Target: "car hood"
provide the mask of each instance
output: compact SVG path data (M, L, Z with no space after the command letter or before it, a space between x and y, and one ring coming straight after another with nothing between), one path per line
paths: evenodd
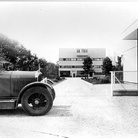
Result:
M11 78L37 78L41 73L42 72L34 71L11 71Z

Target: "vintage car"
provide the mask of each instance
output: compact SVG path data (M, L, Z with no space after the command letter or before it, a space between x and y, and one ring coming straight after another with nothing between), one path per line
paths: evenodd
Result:
M30 115L35 116L43 115L49 112L52 107L54 99L55 99L55 92L53 87L52 86L52 81L48 79L42 79L42 75L40 71L5 71L1 70L0 73L0 109L15 109L19 106L17 105L22 105L22 107L26 113Z

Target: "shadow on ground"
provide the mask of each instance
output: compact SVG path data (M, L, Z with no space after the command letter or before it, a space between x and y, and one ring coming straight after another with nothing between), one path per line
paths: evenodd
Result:
M19 107L17 109L13 109L9 110L11 109L4 110L6 109L0 110L0 116L26 116L27 115L22 108L23 107Z
M67 117L68 116L72 116L72 114L70 112L70 106L53 106L51 110L45 115L43 116L52 117L58 117L62 116ZM25 116L23 117L28 116L30 115L26 114L22 108L23 107L18 107L17 109L7 110L0 110L0 116L17 116L15 117L20 116Z

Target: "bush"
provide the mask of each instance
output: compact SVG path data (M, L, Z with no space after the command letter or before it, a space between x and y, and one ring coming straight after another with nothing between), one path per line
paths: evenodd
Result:
M91 83L96 84L106 84L111 82L110 76L106 76L102 78L97 77L89 78L85 78L87 79L81 78L84 80Z
M56 78L52 80L54 81L52 82L58 82L59 80L58 81Z
M57 80L61 80L61 79L58 75L56 78Z
M64 77L60 78L63 80L66 78Z
M64 80L65 78L66 77L61 77L57 76L56 78L52 79L54 82L58 82Z
M108 77L106 77L99 80L101 81L99 82L104 83L110 83L110 81Z

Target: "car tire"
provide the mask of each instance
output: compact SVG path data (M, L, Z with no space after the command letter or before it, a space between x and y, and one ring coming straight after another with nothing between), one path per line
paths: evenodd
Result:
M53 88L52 90L53 102L56 96L55 90Z
M53 103L53 99L52 96L46 88L38 86L34 86L36 87L32 87L26 90L23 95L21 101L22 106L25 112L30 115L34 116L38 116L43 115L49 112L52 107Z
M52 96L53 100L53 102L56 96L56 94L54 89L51 85L51 88L47 87L48 90Z

